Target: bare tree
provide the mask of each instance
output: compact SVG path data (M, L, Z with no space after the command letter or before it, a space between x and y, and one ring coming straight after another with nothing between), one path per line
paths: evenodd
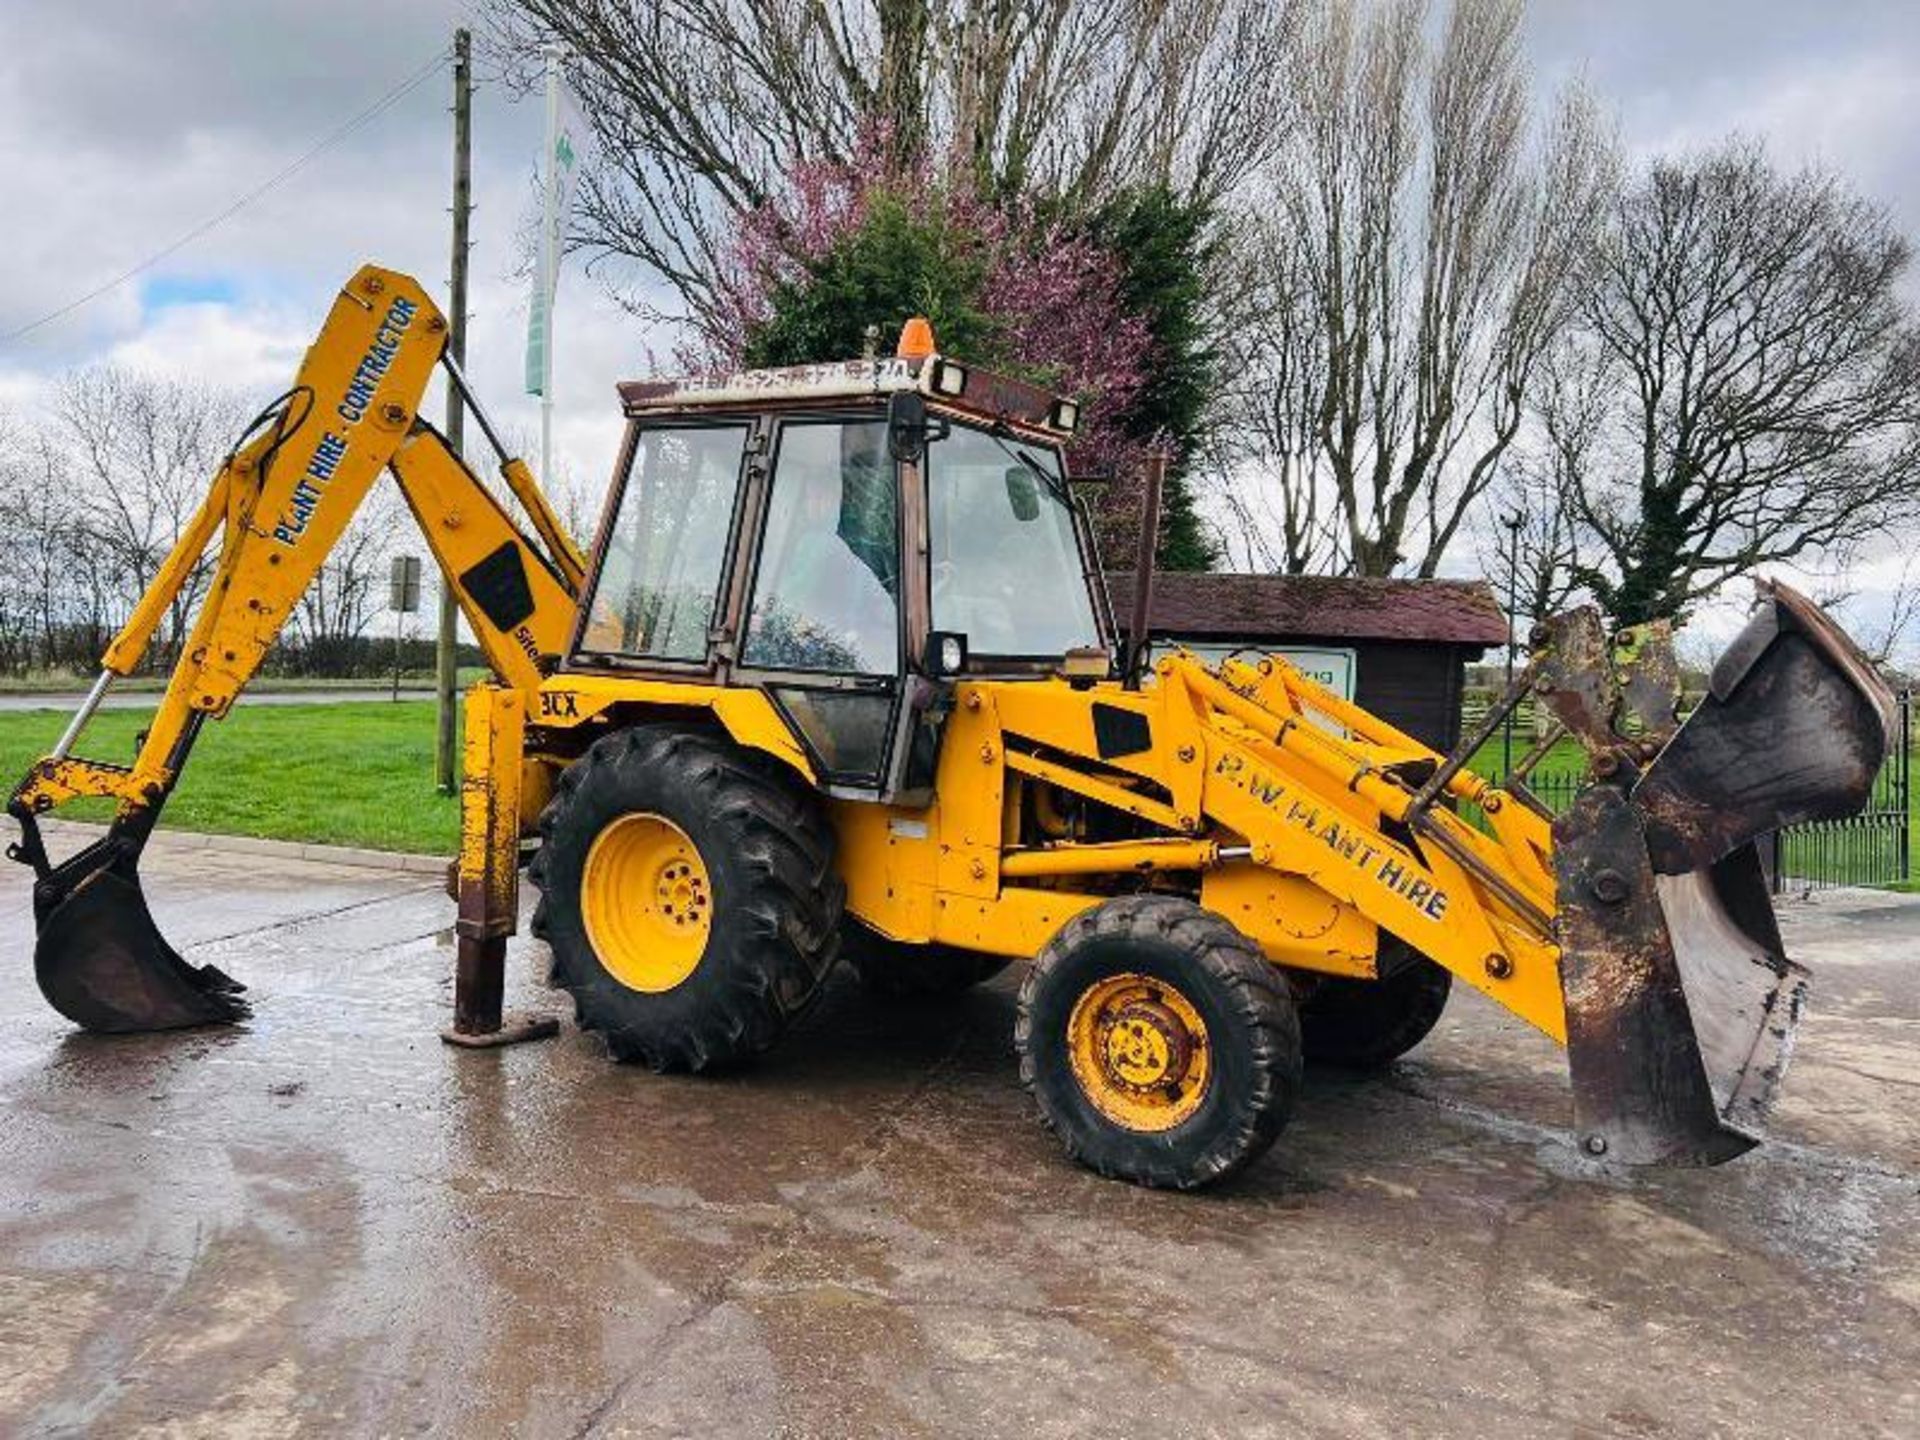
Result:
M1579 439L1567 453L1563 477L1587 549L1578 576L1620 622L1679 615L1728 579L1774 563L1843 558L1854 546L1920 514L1920 326L1898 289L1912 252L1887 215L1822 170L1780 173L1757 143L1736 138L1701 156L1653 162L1623 193L1604 229L1591 285L1560 369L1569 381L1544 393L1544 429Z
M589 116L598 144L583 173L572 241L593 255L638 261L644 282L664 281L696 325L716 325L732 219L780 197L808 162L854 160L864 144L882 147L881 162L897 169L926 163L990 196L1037 190L1091 207L1132 181L1164 181L1185 197L1217 200L1271 152L1281 110L1280 64L1290 39L1292 7L1265 0L760 0L491 0L486 10L493 52L517 81L529 81L541 42L566 46L568 78ZM645 282L622 297L635 310L657 315Z
M74 582L88 570L88 538L81 519L72 469L66 455L43 434L21 431L0 466L0 545L12 635L12 669L51 668L68 657L67 635L77 618L75 602L86 593Z
M86 529L112 568L123 607L128 609L147 586L203 499L213 477L249 417L249 407L237 393L217 387L156 378L113 367L98 367L69 373L56 387L52 404L57 439L88 502ZM173 602L161 641L163 652L178 646L211 572L210 558L197 567Z
M1829 575L1812 593L1816 602L1841 619L1854 641L1875 665L1888 672L1897 672L1912 661L1913 642L1920 637L1920 555L1905 555L1891 587L1870 592L1859 583L1861 577L1856 570ZM1871 606L1861 604L1872 593L1884 603Z
M1337 527L1332 562L1360 574L1391 574L1405 566L1430 577L1491 485L1522 424L1537 365L1570 315L1585 247L1614 180L1613 148L1583 90L1569 89L1536 125L1520 46L1521 0L1454 0L1432 40L1424 0L1313 0L1287 87L1295 106L1288 138L1255 205L1271 219L1249 231L1265 264L1239 364L1255 380L1246 397L1247 427L1265 447L1246 469L1277 476L1287 534L1311 537L1329 520ZM1320 563L1319 551L1290 539L1283 546L1290 564Z
M1339 568L1343 551L1320 433L1330 369L1325 333L1308 301L1307 247L1290 222L1270 213L1243 217L1236 242L1227 245L1220 295L1227 314L1216 328L1224 343L1223 383L1216 403L1222 422L1210 434L1209 493L1220 516L1219 547L1236 567L1260 572L1300 574Z
M408 534L403 505L391 483L382 477L368 496L296 603L291 618L291 630L302 665L315 673L346 673L353 668L356 647L375 615L385 608L391 560L396 538Z
M1542 359L1528 400L1531 422L1505 459L1504 480L1489 493L1490 504L1477 527L1483 553L1504 555L1517 544L1518 595L1515 608L1520 615L1537 618L1563 610L1582 590L1582 529L1574 499L1576 478L1589 468L1607 418L1606 397L1593 350L1560 342Z

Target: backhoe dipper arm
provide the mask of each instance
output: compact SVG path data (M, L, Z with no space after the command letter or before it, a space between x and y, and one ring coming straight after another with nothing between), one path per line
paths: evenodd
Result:
M500 452L505 482L527 510L539 539L530 538L418 410L438 362L465 394L465 381L445 354L448 323L418 283L405 275L367 265L343 288L290 389L223 463L199 509L104 655L102 675L51 754L35 764L13 793L8 807L24 836L8 853L36 870L37 968L43 989L59 1009L90 1029L148 1029L233 1017L232 983L181 962L154 930L134 873L138 856L206 718L223 718L256 671L380 474L390 468L496 677L524 704L567 644L581 578L581 559L523 463ZM114 676L133 673L217 534L220 542L214 571L151 725L130 765L76 758L71 751ZM56 867L47 855L35 818L74 797L116 798L120 809L106 837ZM499 448L497 434L475 407L488 440Z

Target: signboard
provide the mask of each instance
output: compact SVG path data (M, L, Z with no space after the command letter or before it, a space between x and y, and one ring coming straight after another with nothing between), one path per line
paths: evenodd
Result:
M525 390L529 394L550 397L552 370L552 314L566 228L576 186L579 150L588 128L561 76L558 51L550 48L547 57L547 129L543 175L543 209L530 309L525 362Z
M1176 648L1184 648L1210 664L1215 664L1232 655L1251 660L1262 654L1274 654L1283 657L1313 680L1348 701L1354 700L1356 677L1356 651L1345 648L1320 648L1212 643L1188 643L1160 640L1155 645L1155 653L1167 653Z
M389 608L399 614L415 613L419 610L421 582L421 559L416 556L394 556L391 565Z
M1189 643L1182 646L1177 642L1162 640L1155 645L1156 653L1166 653L1176 648L1184 648L1211 665L1236 654L1244 660L1252 660L1263 653L1282 656L1308 677L1349 702L1354 701L1357 669L1357 653L1354 649L1207 643ZM1306 715L1324 729L1335 734L1345 734L1344 728L1332 719L1308 708Z

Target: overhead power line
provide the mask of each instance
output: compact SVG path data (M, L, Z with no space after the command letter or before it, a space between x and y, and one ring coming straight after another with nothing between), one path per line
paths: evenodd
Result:
M0 336L0 343L9 343L69 314L149 270L280 186L318 157L368 124L441 70L450 60L450 50L443 49L391 90L328 133L284 167L221 210L115 277L28 323Z

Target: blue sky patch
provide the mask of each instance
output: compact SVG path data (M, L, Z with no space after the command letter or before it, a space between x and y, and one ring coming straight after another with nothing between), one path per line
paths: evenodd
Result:
M143 284L141 294L143 309L153 311L173 306L195 304L225 304L235 301L237 289L231 280L217 275L196 275L162 274L148 279Z

